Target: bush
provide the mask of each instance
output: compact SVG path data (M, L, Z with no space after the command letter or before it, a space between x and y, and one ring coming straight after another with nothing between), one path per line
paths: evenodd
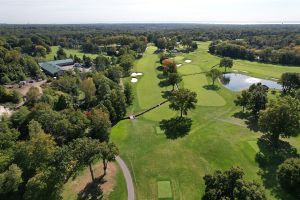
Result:
M295 194L300 195L300 190L299 192L300 184L300 159L298 158L291 158L284 161L284 163L280 165L277 172L277 176L281 187Z

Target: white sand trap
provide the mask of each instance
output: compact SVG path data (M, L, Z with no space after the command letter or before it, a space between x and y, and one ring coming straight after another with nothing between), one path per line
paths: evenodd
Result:
M253 77L245 79L245 82L252 84L255 84L261 82L261 79L256 78Z
M133 78L132 77L131 82L134 83L138 82L138 79L137 78Z
M131 77L135 77L143 75L143 73L135 72L134 71L131 75Z
M247 73L248 73L248 71L242 71L240 72Z
M182 64L178 64L175 66L180 67L182 66Z
M238 72L238 70L233 70L233 72Z
M191 60L185 60L186 63L191 63L193 61Z

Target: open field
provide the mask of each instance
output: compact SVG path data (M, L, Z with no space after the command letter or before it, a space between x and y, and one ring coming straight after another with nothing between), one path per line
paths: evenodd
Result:
M71 53L73 56L76 55L81 58L82 58L84 54L85 55L94 59L95 58L97 57L97 54L94 54L84 53L77 49L68 49L64 48L64 50L66 53L68 57ZM53 60L56 55L56 53L59 48L59 46L51 46L51 50L52 50L49 55L48 53L45 59L46 61Z
M171 185L174 200L184 199L188 200L195 199L200 199L204 192L204 185L203 176L218 169L224 170L237 165L244 169L246 179L263 182L257 173L260 169L255 161L255 156L257 149L256 140L261 134L248 129L244 121L233 117L233 113L240 112L240 108L235 106L233 102L237 94L217 83L220 89L215 91L207 90L202 87L210 83L204 73L190 76L186 76L180 85L197 92L198 96L198 107L187 115L193 119L193 124L189 135L175 140L169 139L158 129L158 121L177 115L169 109L167 105L158 108L134 120L121 121L112 130L111 140L119 146L122 157L130 169L134 179L137 199L158 199L158 181L169 180ZM153 53L156 48L149 46L143 58L136 62L134 70L145 73L139 82L134 84L135 100L129 111L135 113L152 106L162 101L162 92L170 88L159 86L161 72L157 70L158 62L158 56ZM176 60L184 65L179 68L179 73L184 74L196 73L208 71L212 66L218 63L220 58L209 54L207 50L209 43L199 43L199 49L192 53L179 55ZM247 74L265 78L279 78L282 72L295 71L300 72L300 68L269 65L237 60L232 70L247 71ZM291 199L288 194L281 191L275 191L274 183L267 187L267 194L269 199ZM288 139L300 151L300 137ZM186 64L183 59L191 59L192 63Z

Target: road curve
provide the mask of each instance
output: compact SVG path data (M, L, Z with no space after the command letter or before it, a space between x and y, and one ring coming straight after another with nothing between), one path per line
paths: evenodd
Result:
M118 156L117 155L116 160L122 171L126 181L128 197L128 200L135 200L135 195L133 181L132 177L128 168L123 160Z

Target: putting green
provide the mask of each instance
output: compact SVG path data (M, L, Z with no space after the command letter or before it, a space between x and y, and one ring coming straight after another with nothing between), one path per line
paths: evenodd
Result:
M173 195L172 196L172 191L170 181L159 181L157 182L158 192L158 199L172 199Z
M202 72L201 68L195 65L191 64L184 64L182 67L178 68L178 72L183 75L193 74L196 73L200 73Z
M223 97L219 95L216 91L212 90L208 90L202 87L208 85L207 79L205 75L201 74L196 74L198 75L187 76L183 77L183 79L184 87L189 89L197 93L197 101L198 99L197 105L204 106L223 106L227 103L226 102Z

